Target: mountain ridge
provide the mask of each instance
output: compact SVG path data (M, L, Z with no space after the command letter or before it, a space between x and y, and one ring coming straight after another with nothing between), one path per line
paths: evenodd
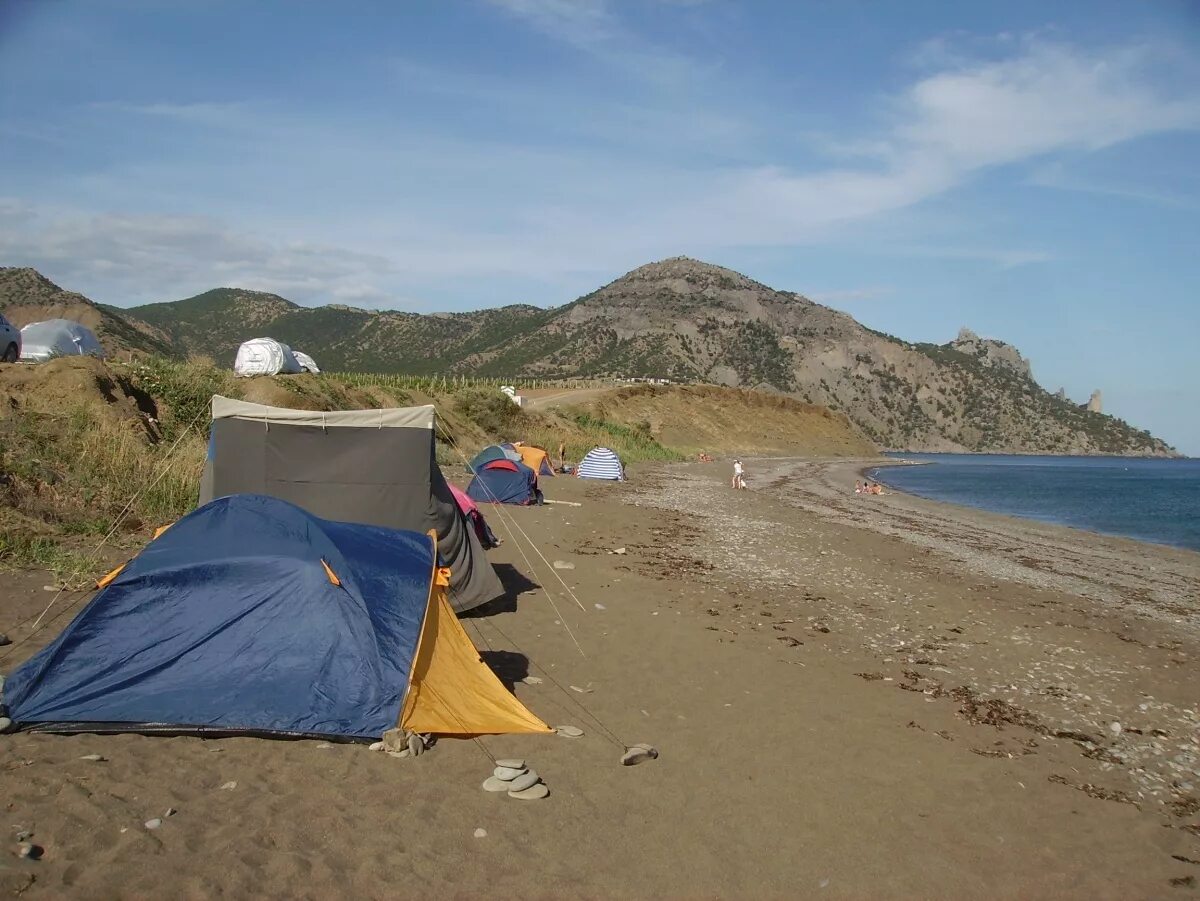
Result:
M223 287L189 298L116 310L130 325L163 336L175 356L200 354L230 360L242 340L268 335L313 355L325 370L542 378L614 378L649 377L768 390L844 413L869 438L883 448L916 451L1085 454L1178 455L1168 444L1144 431L1051 394L1034 380L1031 365L1013 345L963 329L954 340L942 345L910 342L865 327L845 313L821 305L796 292L777 290L730 269L681 256L642 265L563 306L543 308L522 304L458 313L425 314L335 306L303 307L275 294Z

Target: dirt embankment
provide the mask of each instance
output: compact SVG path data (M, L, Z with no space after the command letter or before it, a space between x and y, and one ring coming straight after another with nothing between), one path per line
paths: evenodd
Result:
M877 449L842 415L824 407L798 402L785 396L714 386L636 386L618 389L596 396L593 392L581 406L593 415L631 426L643 424L662 444L689 454L700 451L766 455L784 453L818 457L873 456ZM570 403L570 397L563 397L559 403Z

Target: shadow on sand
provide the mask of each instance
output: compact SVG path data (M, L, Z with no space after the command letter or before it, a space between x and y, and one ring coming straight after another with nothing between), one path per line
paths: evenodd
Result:
M519 596L539 589L541 586L528 578L512 564L504 563L496 563L494 568L505 591L504 595L460 615L471 618L492 616L501 613L516 613Z
M513 692L516 684L529 675L529 660L525 654L503 650L489 650L481 652L481 657L509 691Z

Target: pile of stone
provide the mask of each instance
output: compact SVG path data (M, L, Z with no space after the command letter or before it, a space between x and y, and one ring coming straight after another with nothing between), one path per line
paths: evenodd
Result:
M395 728L384 733L381 741L373 743L368 747L372 751L386 752L389 756L399 758L406 758L419 756L435 744L433 735L411 733L399 728Z
M500 759L497 763L492 775L482 783L483 790L489 792L507 792L509 797L524 800L537 800L549 796L549 789L541 780L537 772L527 767L524 759Z

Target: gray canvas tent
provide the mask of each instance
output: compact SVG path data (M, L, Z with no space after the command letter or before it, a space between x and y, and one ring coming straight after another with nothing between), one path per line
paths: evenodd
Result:
M475 533L463 517L435 459L435 411L433 406L355 411L316 412L272 407L215 396L212 401L212 426L199 503L236 493L264 494L287 500L321 518L437 533L439 554L451 571L450 601L457 611L465 611L500 596L504 590Z

